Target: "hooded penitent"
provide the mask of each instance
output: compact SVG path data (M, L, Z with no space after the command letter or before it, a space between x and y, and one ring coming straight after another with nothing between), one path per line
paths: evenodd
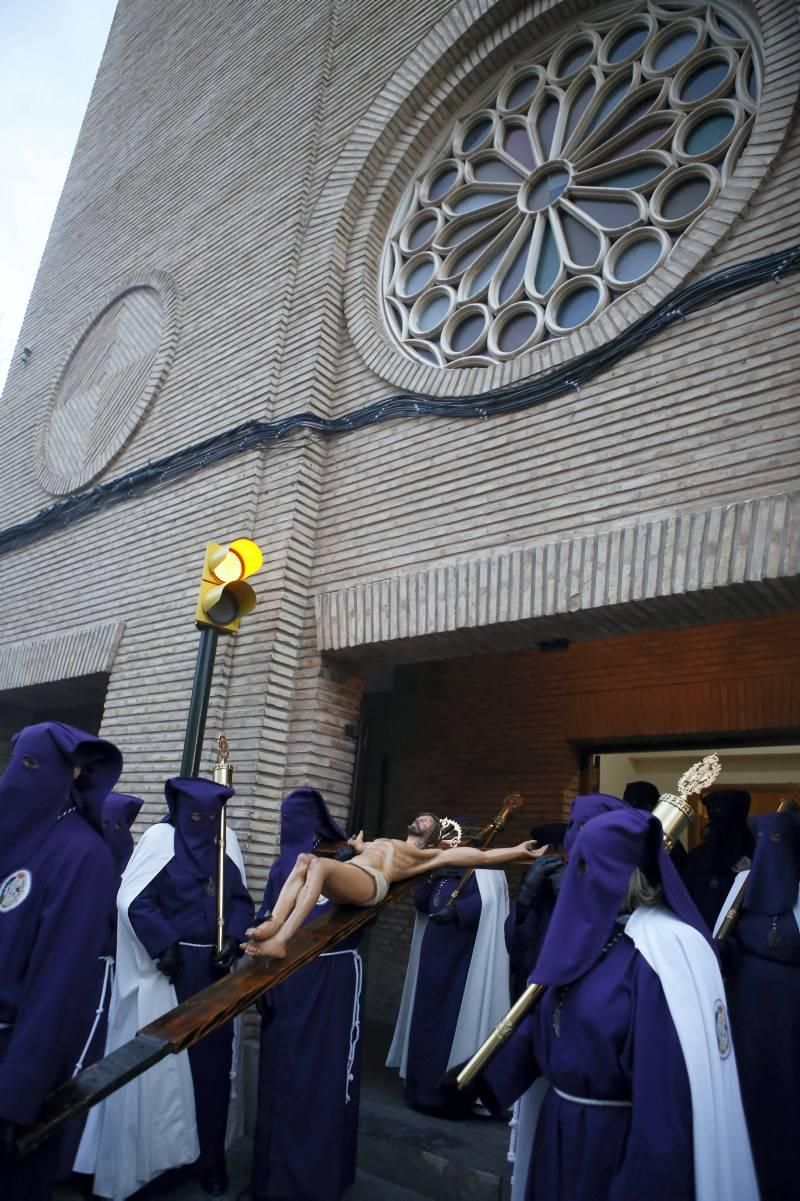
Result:
M659 789L649 781L630 781L625 787L623 794L623 800L635 808L652 812L659 800Z
M701 920L661 845L661 826L650 814L627 807L593 817L575 839L552 920L536 966L536 979L548 985L540 1001L491 1063L485 1074L485 1096L502 1107L523 1096L517 1133L514 1198L568 1197L572 1201L641 1197L644 1179L648 1201L758 1201L717 962ZM531 1085L541 1079L537 1110Z
M222 805L235 794L233 789L199 777L177 777L166 781L165 790L169 820L175 829L174 870L185 876L187 880L205 881L216 873L216 834Z
M14 739L10 762L0 781L0 1122L33 1123L48 1092L70 1075L80 1051L84 1014L92 999L96 962L107 933L107 916L113 903L116 880L109 850L84 816L95 802L90 787L81 796L81 813L73 789L73 768L92 764L92 774L109 792L121 771L122 757L113 745L62 723L45 723L25 728ZM48 1193L57 1168L58 1138L14 1168L0 1167L0 1195L20 1201Z
M118 950L115 995L120 1001L110 1024L109 1045L117 1046L142 1025L220 979L229 969L253 917L253 906L244 881L242 859L234 833L229 828L224 883L225 941L232 955L219 965L215 958L217 867L217 835L221 810L234 791L205 778L175 777L165 783L168 819L149 828L142 836L123 876L118 901ZM232 1064L232 1031L230 1023L188 1049L193 1103L186 1104L185 1064L160 1065L107 1102L98 1149L95 1193L117 1199L128 1195L164 1170L184 1164L199 1142L201 1172L218 1183L223 1180ZM153 1075L163 1068L163 1083Z
M121 774L123 757L113 744L63 723L43 723L26 727L12 738L12 755L0 781L0 877L27 859L63 813L70 807L76 807L98 831L102 828L101 803ZM80 776L74 780L74 768L80 768Z
M328 953L320 956L270 992L262 1012L258 1098L253 1165L252 1193L255 1199L302 1197L306 1201L337 1201L355 1178L361 1059L359 1036L362 966L357 947L363 931L359 931ZM311 852L317 844L344 841L345 834L317 790L305 787L290 792L281 804L281 838L279 854L270 871L258 919L271 910L299 854ZM309 921L328 912L332 904L322 897Z
M111 852L118 874L122 874L132 854L134 845L131 829L143 803L141 799L131 795L113 792L106 797L102 807L102 831L104 839Z
M513 994L515 998L521 994L532 972L554 908L565 867L563 856L556 853L563 846L567 828L566 823L546 823L532 828L529 835L540 846L548 846L552 850L527 868L517 897L505 925L505 937L511 965Z
M582 975L597 961L614 929L634 868L640 868L650 881L660 883L666 905L683 921L696 929L710 942L710 936L664 848L660 823L647 812L626 808L598 816L581 831L574 844L557 903L536 966L536 981L543 984L569 984Z
M477 869L465 883L457 899L451 899L461 883L465 869L444 867L420 882L413 895L416 912L405 982L387 1065L399 1068L408 1105L423 1111L451 1118L466 1116L462 1098L453 1097L441 1084L447 1070L467 1057L480 1044L506 1012L510 1001L508 986L508 957L502 932L508 912L508 889L504 871ZM463 828L467 819L457 815L456 822Z
M736 873L749 866L754 844L753 836L747 824L747 818L750 806L750 794L742 790L718 790L703 799L709 818L705 841L689 852L683 872L684 882L708 926L712 929Z
M728 972L727 987L743 1096L761 1193L761 1201L782 1201L797 1192L797 1167L795 1149L800 1088L800 873L800 817L792 812L758 816L751 821L756 844L739 920L734 928L732 954ZM737 890L742 878L738 876L731 893Z
M571 806L570 817L564 837L563 844L568 856L580 831L588 821L604 813L626 808L626 803L619 798L609 794L593 793L576 796Z

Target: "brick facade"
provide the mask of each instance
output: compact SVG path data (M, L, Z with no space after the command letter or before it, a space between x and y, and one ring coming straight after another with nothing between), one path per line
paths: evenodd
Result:
M585 782L589 749L642 745L671 738L678 745L700 744L718 750L725 765L724 740L796 737L800 721L800 623L795 613L770 617L594 640L547 652L533 650L398 667L370 748L365 822L373 827L382 808L381 832L397 834L413 812L431 810L480 821L492 816L506 792L520 791L526 802L503 837L506 841L521 841L532 824L564 815L573 796ZM408 908L390 910L370 934L369 1015L389 1023L395 1014L405 970L405 958L399 949L407 943L411 923ZM385 781L381 806L381 773Z
M121 629L109 671L102 731L125 751L124 790L145 796L142 825L162 812L162 780L177 769L197 644L192 618L205 541L248 535L263 543L268 561L255 582L260 606L219 652L204 761L211 763L211 738L224 727L231 743L238 789L231 813L241 834L254 891L260 890L274 852L279 798L289 786L312 780L342 817L349 811L355 744L346 727L359 719L371 638L331 656L315 614L323 596L454 564L496 560L512 550L617 534L758 498L774 516L769 537L780 537L777 498L797 487L800 446L797 430L796 276L739 293L665 330L585 386L524 411L483 422L421 418L375 426L328 441L305 431L159 486L3 557L3 630L9 662L33 665L3 688L27 687L86 674L81 631L103 625ZM502 64L521 40L592 11L587 2L539 0L524 9L509 0L409 0L402 11L382 0L222 7L213 0L121 0L20 335L33 352L27 367L15 355L0 410L4 455L0 486L0 527L29 518L54 500L41 459L41 434L71 352L108 301L137 280L162 291L172 342L152 394L107 441L101 483L251 418L275 418L310 408L326 416L346 413L421 380L412 365L366 362L351 297L371 269L364 225L375 226L382 170L394 175L425 122L448 119L460 97L449 81ZM440 739L411 737L392 791L457 776L472 739L494 737L469 772L475 804L522 777L535 810L562 804L577 786L576 755L537 681L538 712L486 724L486 713L507 694L509 660L491 657L397 672L400 706L419 682L414 707L447 728ZM768 86L743 171L682 244L680 261L631 302L625 322L683 281L800 241L796 192L800 167L798 15L787 0L759 0L752 7L763 33ZM757 579L742 608L730 581L676 579L681 624L763 613ZM772 580L768 608L796 608L796 565L789 555ZM550 747L532 786L519 749L534 734ZM635 601L619 596L617 630L675 623L676 617L635 621ZM491 633L471 631L459 645L462 657L498 649ZM49 637L75 652L44 667L35 648ZM529 372L591 345L582 338L548 351ZM684 639L715 637L709 626L671 633L671 660ZM439 699L459 679L462 724ZM585 639L595 633L580 600L569 612ZM395 661L445 652L399 645ZM596 653L589 641L558 664ZM472 372L447 386L462 392L475 382ZM58 480L81 476L62 461Z

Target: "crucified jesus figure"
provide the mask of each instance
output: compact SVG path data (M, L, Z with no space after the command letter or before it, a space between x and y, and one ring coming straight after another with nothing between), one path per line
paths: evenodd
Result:
M529 862L545 854L547 846L534 850L535 843L527 841L512 847L484 850L455 846L441 840L441 820L432 814L419 814L409 827L405 840L387 838L365 841L362 832L348 840L357 854L347 862L318 858L309 853L300 854L280 893L271 915L258 926L247 931L249 941L240 945L247 955L284 959L288 942L314 908L321 895L336 903L367 907L377 905L385 898L390 884L429 872L443 866L472 867L498 866L515 861Z

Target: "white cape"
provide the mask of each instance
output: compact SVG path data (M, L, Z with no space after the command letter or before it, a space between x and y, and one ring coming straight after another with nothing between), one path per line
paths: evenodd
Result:
M746 869L737 874L715 922L713 933L715 937L732 903L749 876L750 869ZM796 924L800 930L800 887L793 909Z
M702 935L666 909L639 907L631 916L625 929L646 961L659 977L684 1056L691 1091L696 1201L758 1201L759 1195L742 1104L735 1057L724 999L724 988L717 961Z
M702 935L665 908L639 908L631 915L625 930L641 955L659 977L684 1056L692 1100L695 1183L695 1201L758 1201L759 1196L740 1094L737 1070L724 999L724 988L717 961ZM550 1084L539 1078L517 1104L512 1118L509 1157L515 1163L512 1181L512 1201L523 1201L538 1115Z
M495 869L477 869L474 874L481 898L481 913L448 1063L448 1069L468 1059L486 1038L510 1007L509 980L509 962L504 939L504 926L509 910L508 888L505 872ZM417 912L404 986L393 1038L385 1066L399 1068L401 1078L405 1079L407 1071L408 1044L415 997L421 947L428 918Z
M100 1196L122 1201L155 1177L172 1168L193 1162L199 1155L193 1087L187 1051L168 1056L110 1096L91 1112L76 1162L95 1165L94 1192ZM106 1054L133 1038L140 1029L179 1004L174 987L159 970L136 937L128 917L128 907L173 856L174 829L169 823L156 823L144 832L124 873L117 900L118 924L115 982L110 1007ZM228 827L227 836L228 855L246 879L241 853L235 833ZM239 1040L235 1032L233 1067L235 1071ZM236 1094L234 1080L231 1091L231 1112Z

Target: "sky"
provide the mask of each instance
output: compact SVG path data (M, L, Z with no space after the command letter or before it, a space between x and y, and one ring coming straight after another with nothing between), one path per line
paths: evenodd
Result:
M0 383L4 383L49 230L97 72L117 0L0 0Z

